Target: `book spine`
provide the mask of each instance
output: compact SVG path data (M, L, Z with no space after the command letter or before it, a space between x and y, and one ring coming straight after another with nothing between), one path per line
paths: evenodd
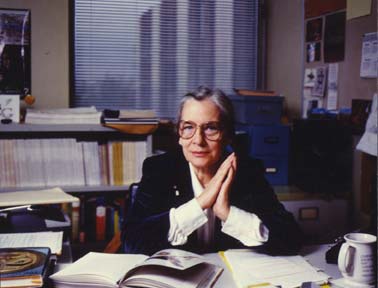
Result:
M105 240L105 234L106 214L106 210L105 206L101 205L100 205L96 207L96 241L101 241Z
M79 234L80 216L80 202L78 201L72 203L72 211L71 215L72 229L72 239L75 243L76 242L79 240Z
M79 242L81 243L85 243L86 239L85 220L85 199L84 197L80 197L80 204L79 223Z
M107 145L105 144L101 144L98 146L99 152L100 170L101 180L101 184L104 185L108 185L109 183L109 169L108 167L109 163Z
M108 240L112 239L112 238L114 234L114 214L115 208L111 205L107 205L106 210L106 239Z
M119 233L120 229L119 220L119 213L118 209L115 209L114 211L113 226L114 224L113 228L114 226L113 232L114 230L114 235L118 233Z

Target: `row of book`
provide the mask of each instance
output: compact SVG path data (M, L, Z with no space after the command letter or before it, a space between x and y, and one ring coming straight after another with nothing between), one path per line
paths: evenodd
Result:
M116 234L121 231L121 229L124 217L124 211L125 199L121 198L114 199L107 197L92 197L87 199L83 196L80 202L73 203L70 210L65 207L65 212L71 217L72 233L71 238L73 242L84 243L98 241L109 241Z
M27 109L25 117L25 123L30 124L101 124L102 122L105 124L133 124L138 125L142 124L157 125L159 121L153 110L112 110L106 109L103 111L99 111L93 106L88 107L65 108L49 109L37 109L31 108Z
M26 112L25 119L25 123L32 124L100 124L101 122L102 112L97 110L94 106L89 107L66 108L48 109L38 109L40 110L29 108Z
M80 142L73 138L49 139L8 139L0 140L0 188L27 187L75 186L94 185L126 185L140 180L143 160L147 157L148 151L147 141L112 141L105 143L92 142L86 141Z

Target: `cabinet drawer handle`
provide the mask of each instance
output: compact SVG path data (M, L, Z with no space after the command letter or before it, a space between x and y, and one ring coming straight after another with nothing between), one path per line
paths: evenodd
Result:
M273 167L267 167L265 170L266 173L269 174L276 174L278 171L278 169Z
M275 144L279 143L279 137L275 136L267 136L269 137L264 137L264 143L271 144Z
M265 114L270 114L272 113L272 109L268 106L261 106L257 107L257 109L258 113Z

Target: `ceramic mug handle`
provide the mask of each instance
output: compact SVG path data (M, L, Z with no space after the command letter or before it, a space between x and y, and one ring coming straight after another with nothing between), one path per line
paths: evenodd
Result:
M350 267L351 256L350 249L352 249L354 248L347 243L343 243L340 249L338 257L338 266L341 272L348 275L349 271L347 271L347 267Z

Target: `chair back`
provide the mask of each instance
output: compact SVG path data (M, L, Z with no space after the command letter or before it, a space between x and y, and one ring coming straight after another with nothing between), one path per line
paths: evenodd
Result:
M128 215L128 213L134 204L136 196L139 186L139 182L134 182L136 183L132 183L129 187L129 194L127 200L126 202L125 200L125 205L124 209L125 209L124 219L123 221L125 222ZM127 233L125 230L125 223L122 224L121 243L121 249L123 253L130 253L131 251L130 247L126 244L125 239L125 233Z

